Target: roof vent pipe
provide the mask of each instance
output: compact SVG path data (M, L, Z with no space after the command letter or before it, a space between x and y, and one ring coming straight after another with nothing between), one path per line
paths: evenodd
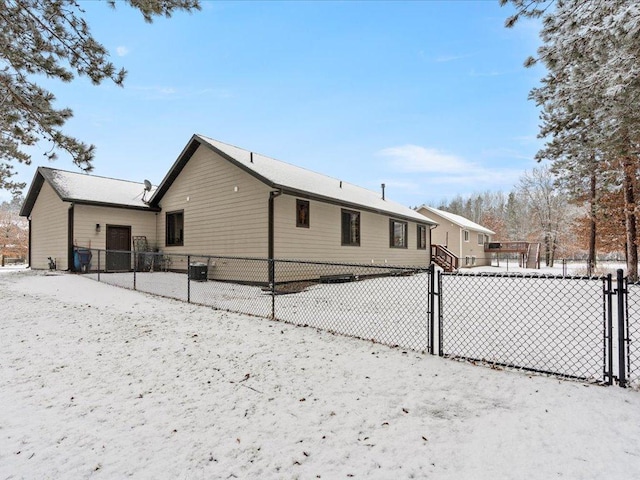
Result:
M383 183L381 184L382 192L382 200L385 200L385 184Z
M250 163L253 163L253 152L250 152Z
M340 181L340 188L342 188L342 181Z

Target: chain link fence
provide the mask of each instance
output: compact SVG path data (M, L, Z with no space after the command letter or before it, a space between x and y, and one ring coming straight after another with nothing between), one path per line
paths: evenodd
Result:
M622 271L618 270L617 287L612 287L612 277L581 277L499 274L436 273L433 267L371 265L143 252L124 252L84 249L75 268L90 277L109 284L223 310L276 320L417 351L589 381L613 383L614 362L619 373L620 385L640 388L640 284L622 286Z
M439 326L441 354L450 357L486 362L492 365L506 366L590 381L604 381L608 376L606 342L606 315L603 297L604 279L548 277L544 276L443 274L439 278L441 308Z
M91 261L81 271L93 279L113 285L233 312L283 321L289 323L317 328L334 333L368 340L383 344L424 352L432 350L431 331L433 323L430 294L433 271L430 267L415 267L327 263L235 257L187 255L146 252L122 252L91 250Z
M632 388L640 388L640 283L630 284L627 287L626 335L627 345L627 381Z
M388 345L424 352L431 350L431 335L430 296L432 276L432 269L424 267L405 267L289 261L275 261L275 318L289 323L313 327L340 334L369 340Z

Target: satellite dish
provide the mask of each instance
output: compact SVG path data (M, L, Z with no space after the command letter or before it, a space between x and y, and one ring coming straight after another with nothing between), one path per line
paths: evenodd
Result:
M150 181L146 179L144 181L144 187L146 191L150 191L152 187L152 185Z

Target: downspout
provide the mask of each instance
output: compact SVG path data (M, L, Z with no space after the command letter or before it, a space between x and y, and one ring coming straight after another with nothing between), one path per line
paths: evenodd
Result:
M67 269L70 271L74 271L74 254L73 247L74 225L74 205L72 202L68 211L68 236Z
M268 203L268 248L269 270L269 283L272 287L275 283L274 253L275 225L274 227L275 207L275 199L282 194L282 190L270 191Z
M429 236L428 241L429 247L428 251L429 257L429 264L434 262L433 261L432 257L431 259L432 245L432 231L438 226L437 224L433 225L433 224L429 226L428 233Z

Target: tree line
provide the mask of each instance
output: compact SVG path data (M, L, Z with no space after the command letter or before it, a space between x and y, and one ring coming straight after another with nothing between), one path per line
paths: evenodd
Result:
M508 192L492 192L476 193L466 197L459 195L438 203L437 208L463 216L494 231L496 241L524 241L542 244L542 258L547 266L553 266L556 259L570 259L590 261L594 269L598 258L624 258L626 250L625 222L621 214L624 202L620 193L609 195L600 194L600 206L597 210L597 215L593 216L589 200L577 198L565 188L563 180L555 173L552 165L544 164L523 174L514 188ZM591 232L597 232L596 239L591 239ZM591 222L596 222L596 228L592 230Z

